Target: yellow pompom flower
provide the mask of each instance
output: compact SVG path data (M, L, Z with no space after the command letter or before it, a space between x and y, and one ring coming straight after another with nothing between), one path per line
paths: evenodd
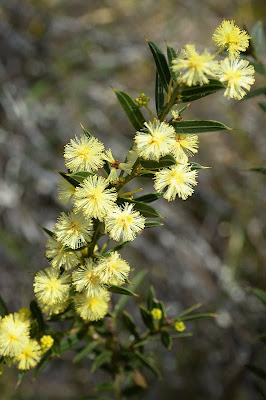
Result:
M194 154L198 152L198 136L193 134L176 134L175 137L175 142L171 152L174 156L176 158L177 162L183 163L187 163L188 159L188 156L193 156Z
M102 319L106 314L108 310L108 304L110 297L107 291L103 289L97 296L87 296L87 293L85 292L75 295L74 299L75 305L76 310L80 317L87 321L96 321Z
M71 284L71 278L69 274L64 271L61 275L60 270L51 267L39 271L36 275L34 281L34 291L39 302L46 305L55 305L59 303L65 302L68 298L70 290Z
M59 179L58 190L58 199L60 200L63 205L67 205L73 197L75 192L75 187L62 177Z
M50 349L52 347L54 343L54 339L49 335L43 335L40 340L41 347L42 353L44 353Z
M52 305L43 303L40 301L38 301L38 304L41 309L43 313L47 314L49 316L60 314L66 310L70 303L70 299L68 298L67 300L53 304Z
M176 321L174 325L175 330L179 332L183 332L186 328L186 327L183 321Z
M173 60L173 64L172 68L174 72L182 72L183 70L187 70L181 77L181 81L185 83L186 85L191 86L199 84L200 85L206 84L210 81L206 76L214 76L218 65L217 61L213 61L213 56L205 50L204 54L199 54L196 50L194 45L187 44L185 47L185 50L182 50L178 58Z
M99 275L102 282L108 285L121 285L125 280L128 276L130 270L130 266L125 260L121 258L120 254L114 250L109 257L103 258L99 261L98 265L95 270Z
M85 216L90 217L96 218L102 221L108 212L114 207L117 196L116 188L106 189L109 184L107 180L100 176L90 176L85 179L79 187L77 187L75 196L74 205L76 210L80 210Z
M173 127L164 122L161 122L155 119L153 121L148 123L146 122L144 123L145 127L143 131L138 131L134 139L136 144L139 157L148 160L153 160L158 161L163 156L170 153L171 149L174 144L174 139L175 131Z
M85 259L85 265L80 267L72 273L73 284L77 291L80 292L84 290L87 294L87 296L97 296L103 289L101 280L99 276L96 271L96 264L90 259Z
M16 356L16 360L18 363L18 369L23 370L28 370L36 366L39 361L40 361L42 354L41 348L37 341L32 339L30 339L27 344L20 353Z
M117 241L133 241L140 232L144 229L145 225L145 219L139 212L133 210L134 204L126 203L121 207L117 206L111 210L105 220L106 230L108 231L111 238Z
M217 74L221 82L224 82L227 86L224 95L228 98L234 98L240 101L246 94L245 90L249 91L251 86L255 81L254 75L255 71L253 66L249 64L248 60L240 59L232 59L226 58L220 63L220 67Z
M190 166L187 164L179 164L170 168L166 168L159 171L155 175L155 183L154 187L156 191L161 192L168 186L166 191L163 196L163 197L169 201L175 200L177 194L182 200L186 200L194 191L191 187L197 184L196 177L198 172L194 170L192 171Z
M92 230L93 226L91 219L87 218L80 212L75 213L73 212L66 214L62 212L55 225L54 232L57 240L72 249L77 249L87 244L91 239L93 232Z
M58 269L63 266L67 270L72 268L78 265L80 261L80 259L82 255L81 251L65 251L63 250L64 246L65 245L61 243L54 238L50 237L47 242L47 247L46 256L49 260L53 268L58 268Z
M155 320L161 320L162 316L162 310L158 308L153 308L151 311L152 318Z
M0 354L3 356L13 357L18 355L28 343L30 336L30 320L24 320L18 313L14 313L3 317L0 323Z
M65 147L64 155L66 167L73 172L82 171L88 171L90 172L95 171L104 166L104 145L100 141L93 137L88 138L85 134L82 134L79 139L76 135L75 139L71 139L70 142Z
M249 44L249 39L251 38L246 31L242 30L235 24L233 20L229 21L225 19L216 29L213 35L213 40L217 46L221 49L227 49L229 53L229 58L239 58L240 52L244 52L248 48Z
M31 315L31 312L29 308L24 307L24 308L19 309L18 313L22 320L26 320L26 321L30 319Z

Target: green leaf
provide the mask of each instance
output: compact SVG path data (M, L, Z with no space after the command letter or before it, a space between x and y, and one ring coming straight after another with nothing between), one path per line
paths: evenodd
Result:
M8 315L8 310L6 305L2 297L0 295L0 316L3 317L6 315Z
M50 360L51 356L50 351L49 351L45 353L45 354L37 365L34 372L34 377L37 377L43 370L46 366Z
M151 41L147 40L147 41L155 62L157 71L160 78L165 91L168 92L168 87L171 76L167 61L163 53L157 44Z
M184 316L185 315L189 314L195 310L201 307L202 305L202 303L198 303L194 305L185 310L179 314L178 314L176 318L178 318L178 319Z
M84 171L78 171L80 172L75 172L67 175L69 176L69 177L80 183L82 183L84 179L86 179L88 176L92 176L96 174L90 172Z
M140 162L143 168L150 170L151 169L159 169L167 167L174 165L176 165L176 159L171 155L167 155L165 156L160 158L159 162L150 160L142 160L141 158Z
M206 169L212 168L210 167L203 166L195 162L190 162L191 170Z
M178 72L173 71L173 69L171 68L173 64L173 59L174 61L177 57L177 54L175 50L172 47L168 46L167 47L167 53L168 59L170 70L171 75L174 81L177 81L179 79L180 73Z
M80 125L83 131L86 135L89 139L90 138L93 136L80 122Z
M258 103L261 109L265 112L266 112L266 102L264 101L259 101Z
M152 363L149 358L148 358L138 351L135 350L135 354L142 363L145 366L149 369L155 374L158 379L161 379L161 374L157 367L155 367Z
M68 174L61 171L58 171L59 174L65 179L73 186L75 187L79 186L80 182L77 180L71 177L71 174Z
M212 79L210 79L208 84L207 84L200 86L191 86L193 87L186 86L181 89L179 97L179 102L191 102L207 96L217 92L225 89L225 87L223 83L218 80Z
M155 99L157 115L160 113L164 105L164 94L163 85L161 80L158 74L158 72L156 72L156 76L155 91Z
M264 174L266 174L266 167L256 167L248 169L251 171L258 172Z
M171 349L172 343L172 339L168 332L164 330L162 330L161 333L161 340L164 346L169 350Z
M111 292L125 295L130 296L134 296L138 297L139 295L124 287L116 286L117 285L113 285L107 288L107 290Z
M129 331L131 333L135 336L137 337L139 336L137 328L134 320L132 316L125 310L123 310L122 317L122 319L125 325Z
M91 372L93 373L103 365L110 362L111 360L112 355L112 351L108 350L104 350L106 351L101 352L94 360L92 364Z
M195 314L190 316L186 316L181 318L177 318L177 320L186 321L194 320L198 319L209 318L209 317L213 318L217 316L215 313L202 313L200 314Z
M75 347L80 341L81 340L80 335L75 333L70 335L66 338L62 339L59 343L58 351L58 355L60 355L66 351L67 351Z
M260 74L265 76L266 74L266 68L263 63L262 63L259 61L255 61L252 59L248 58L248 60L250 63L250 64L254 66L256 72Z
M40 226L47 235L54 238L54 233L48 229L41 225Z
M125 242L121 242L110 251L114 252L112 251L117 251L124 247L128 242L129 244L129 241L123 241Z
M123 204L126 202L133 204L134 204L134 210L136 210L140 212L144 217L149 218L165 218L160 214L154 208L147 204L143 202L139 202L135 200L137 199L131 199L120 197L117 199L117 203L119 204Z
M24 378L27 374L29 371L27 370L23 370L25 371L19 371L17 385L16 383L16 388L18 388L18 387L22 382Z
M266 371L260 368L250 364L247 364L246 367L253 373L257 376L265 380L266 380Z
M251 32L251 44L255 50L255 53L258 58L259 56L259 58L263 56L265 49L265 35L263 25L261 21L258 21L254 26Z
M95 391L100 392L108 392L113 391L115 390L115 386L113 382L104 382L99 384L95 387Z
M260 95L262 94L266 94L266 87L262 87L257 89L252 90L244 96L243 100L249 99Z
M246 290L254 295L265 305L266 305L266 292L263 290L256 288L250 287L246 287Z
M176 132L176 133L183 134L195 134L208 132L212 132L224 130L230 130L232 129L228 127L222 123L216 121L208 120L187 120L185 121L172 121L171 124L174 128Z
M161 226L165 225L164 224L160 222L154 221L145 221L145 228L148 229L146 228L151 228Z
M157 200L163 196L163 193L151 193L146 195L144 195L136 198L133 200L139 201L137 202L149 203L153 202Z
M96 342L92 342L87 345L80 351L77 354L73 359L73 363L77 363L79 362L85 357L93 351L98 345L98 343Z
M149 291L147 302L148 310L151 311L152 309L157 307L158 300L156 298L156 295L154 287L151 284ZM156 303L155 301L156 300Z
M153 319L150 313L147 309L142 306L139 306L139 307L144 324L149 328L149 329L154 330L154 326Z
M191 337L193 336L193 333L180 333L182 334L171 335L172 340L173 339L177 339Z
M45 326L42 313L36 301L34 300L33 299L30 303L30 309L33 319L36 319L38 324L39 332L44 332L45 328Z
M135 129L135 130L139 130L142 128L145 121L145 118L136 104L125 92L116 90L114 88L114 91L120 104L124 110L130 122Z

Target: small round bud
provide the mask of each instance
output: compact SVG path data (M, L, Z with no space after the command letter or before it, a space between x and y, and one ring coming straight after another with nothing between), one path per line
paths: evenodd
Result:
M176 321L174 325L175 330L179 332L183 332L186 328L186 327L183 321Z
M153 308L151 311L152 318L155 320L161 320L162 316L162 312L161 309L157 308Z

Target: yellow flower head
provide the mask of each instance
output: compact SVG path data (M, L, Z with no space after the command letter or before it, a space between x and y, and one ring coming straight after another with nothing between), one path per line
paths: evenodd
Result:
M39 302L45 305L55 305L59 303L65 302L68 298L70 290L71 283L71 279L70 275L66 272L60 274L60 270L55 269L50 267L39 271L36 275L34 281L34 291Z
M13 357L18 355L28 343L30 335L30 322L27 320L25 320L17 313L13 314L10 314L2 318L0 325L0 354L3 356Z
M162 316L162 310L158 308L153 308L151 311L152 318L155 320L161 320Z
M191 167L187 164L179 164L170 168L166 168L159 171L155 175L155 183L154 187L156 191L161 192L168 186L166 191L163 196L163 197L169 201L175 200L177 194L182 200L186 200L194 191L191 187L197 184L196 178L197 174L197 171L191 171Z
M76 190L74 205L76 210L80 210L85 216L90 217L96 218L102 221L106 215L115 204L117 197L117 193L114 188L106 189L109 184L107 180L100 176L90 176L84 180L80 186Z
M40 346L36 340L30 339L27 344L20 353L16 356L16 360L18 363L18 369L23 370L27 370L32 368L35 367L40 360L42 355L41 347Z
M176 134L175 137L175 142L171 152L174 156L176 158L177 162L183 163L187 163L188 159L188 156L192 156L196 153L198 152L198 136L193 134Z
M63 266L67 270L72 268L78 265L80 261L81 253L81 251L63 251L64 245L55 239L56 238L50 237L47 242L47 247L46 256L49 260L53 268L58 268L58 269Z
M245 88L248 92L250 89L250 85L252 85L255 81L254 75L255 71L253 66L249 64L248 60L238 59L232 59L226 58L221 62L220 67L217 74L221 82L226 83L227 87L224 94L227 98L234 98L240 100L246 95Z
M246 31L242 30L232 21L224 20L216 29L213 35L213 40L217 46L221 49L227 49L229 53L229 58L235 58L239 57L240 53L245 51L249 45L249 39L251 38Z
M106 225L106 230L108 231L111 238L117 241L131 241L135 239L137 234L138 234L144 229L145 225L145 218L137 211L133 211L134 204L125 203L122 207L118 207L118 206L110 211L105 221Z
M74 299L75 303L75 307L77 312L83 320L92 321L96 321L103 318L106 314L108 310L108 304L110 297L106 290L102 289L101 293L96 296L87 296L86 292L84 293L76 294Z
M75 139L71 139L69 144L66 145L64 154L65 162L66 167L73 172L82 171L90 171L88 172L96 171L104 165L104 145L99 141L93 137L88 138L85 134L82 134L79 139L76 135Z
M18 313L19 315L22 320L26 320L26 321L30 319L31 315L31 312L29 308L24 307L20 309L19 309Z
M175 131L173 127L164 122L161 122L155 119L153 121L148 123L146 122L144 123L145 127L143 132L138 130L134 139L136 144L139 157L148 160L152 160L159 161L160 157L170 153L171 149L174 144L174 139Z
M49 335L43 335L40 340L41 347L42 353L44 353L50 349L52 347L54 343L54 339Z
M76 212L78 213L71 212L67 214L63 212L58 219L54 230L57 240L72 249L77 249L87 244L91 239L93 232L92 230L93 226L91 219L86 218L81 212Z
M185 70L188 70L181 77L181 81L190 86L197 85L197 84L201 85L205 84L209 82L208 76L214 76L218 65L217 61L213 61L213 56L205 50L204 54L199 54L196 50L194 45L187 44L185 47L185 50L181 51L179 57L173 61L173 65L172 67L173 71L178 72Z
M63 205L67 205L73 197L75 192L75 187L62 177L60 177L58 187L58 198L61 202Z
M38 301L38 304L41 309L43 313L47 314L49 316L60 314L66 310L70 303L70 298L67 299L67 300L53 304L52 305L43 303L40 301Z
M175 330L179 332L183 332L186 328L186 327L183 321L178 321L176 322L175 322L174 326Z
M80 267L73 272L72 276L73 280L73 284L78 292L82 291L87 292L87 296L97 296L101 292L103 288L101 284L102 283L96 270L96 264L90 259L85 259L85 265Z
M113 251L110 256L105 258L101 259L98 265L95 270L99 275L102 282L109 285L121 285L125 280L128 276L130 269L129 264L124 260L123 260L118 252Z

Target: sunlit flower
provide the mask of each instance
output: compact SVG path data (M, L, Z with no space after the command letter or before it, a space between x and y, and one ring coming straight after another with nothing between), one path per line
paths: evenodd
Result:
M173 60L173 65L172 67L173 71L178 72L185 70L187 70L181 77L182 82L189 86L197 85L197 84L201 85L205 84L209 82L208 76L214 76L218 65L217 61L213 61L213 56L205 50L204 54L199 54L196 50L194 45L187 44L184 51L183 49L177 59Z
M27 344L20 353L16 356L16 360L18 363L18 369L23 370L27 370L32 368L35 367L40 360L42 355L41 347L40 346L36 340L30 339Z
M48 335L43 335L40 340L41 347L42 353L44 353L50 349L53 346L54 342L54 338L53 340L52 336Z
M217 46L221 49L227 49L229 53L229 58L235 58L239 57L240 53L245 51L249 45L249 39L251 38L246 31L242 30L236 25L235 25L233 21L224 20L216 29L213 35L213 40Z
M106 290L102 289L103 291L96 296L87 296L87 293L85 292L78 294L76 294L74 300L77 313L85 320L92 321L96 321L103 318L106 314L108 310L108 304L110 297Z
M53 268L59 268L63 266L67 270L72 268L78 265L80 261L80 258L82 254L81 251L68 251L63 250L65 246L54 238L50 237L47 242L47 247L46 256L49 260Z
M162 310L158 308L153 308L151 311L152 318L155 320L161 320L162 316Z
M102 282L109 285L119 285L123 283L128 276L130 269L129 264L124 260L123 260L118 252L115 251L110 254L110 257L102 258L98 264L95 270L99 275Z
M134 204L125 203L122 207L117 206L109 212L107 217L105 221L106 225L106 230L108 231L111 238L117 241L123 240L124 241L131 241L135 239L137 235L144 229L145 225L145 219L139 212L133 210Z
M34 291L38 300L39 301L44 304L51 305L61 303L66 301L69 295L71 282L71 278L69 274L64 271L61 275L60 270L50 267L39 271L36 275L34 281Z
M170 153L172 147L174 143L174 139L175 131L173 127L164 122L161 122L155 119L154 121L147 123L146 121L144 124L145 127L143 131L138 131L134 139L137 146L138 155L142 158L148 160L152 160L159 161L160 157Z
M59 242L60 242L72 249L77 249L87 244L91 239L93 232L92 230L93 226L91 219L87 218L80 212L75 213L73 212L66 214L63 212L58 219L55 227L54 232Z
M187 164L178 164L170 168L166 168L159 171L155 174L155 184L154 186L156 191L161 192L168 186L167 190L164 193L163 197L170 201L175 200L176 196L177 195L185 201L194 191L191 187L197 184L196 178L197 174L196 170L191 171L191 167Z
M175 322L174 326L175 330L177 330L179 332L183 332L186 328L186 327L183 321L179 321Z
M28 343L30 335L30 320L25 320L17 313L13 314L10 314L2 318L0 325L0 355L5 356L13 357L18 355Z
M192 156L196 153L198 152L198 136L193 134L176 134L175 137L175 142L171 152L174 156L176 158L177 162L183 163L187 163L188 159L188 156Z
M254 75L255 71L253 66L249 64L248 60L238 59L232 59L226 58L221 62L220 67L217 74L221 82L226 83L227 87L224 94L227 98L234 98L239 100L243 98L246 94L245 90L249 91L251 86L255 81Z
M72 273L73 284L78 292L85 290L88 296L96 296L101 293L103 288L102 286L102 282L99 276L96 271L96 264L90 259L85 259L85 265L80 267Z
M82 182L81 186L76 189L74 205L76 209L82 211L83 214L88 217L93 217L102 220L110 210L114 207L117 196L116 188L106 189L109 184L107 180L100 176L90 176Z
M104 145L97 139L93 137L88 138L85 134L82 134L79 139L76 135L75 139L71 139L69 143L65 146L65 150L64 154L65 162L66 167L73 172L82 171L90 171L88 172L96 171L104 165Z
M75 192L75 187L62 177L59 179L58 188L58 199L61 201L63 205L67 205L73 197Z

